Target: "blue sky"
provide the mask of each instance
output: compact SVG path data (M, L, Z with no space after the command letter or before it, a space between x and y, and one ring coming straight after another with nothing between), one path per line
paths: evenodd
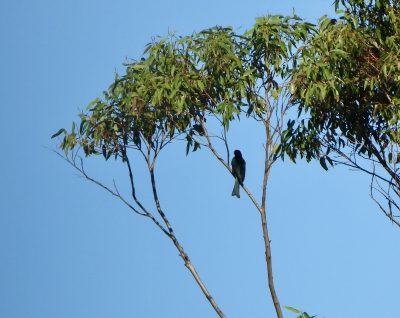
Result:
M252 27L255 17L267 14L291 14L293 6L297 14L313 22L324 14L335 17L330 1L226 1L99 1L15 1L0 3L0 82L2 92L0 138L2 152L0 192L0 317L212 317L216 315L185 267L171 241L149 221L134 214L121 203L98 187L78 177L70 166L42 146L55 147L57 142L49 137L62 127L69 129L76 115L113 82L115 69L122 72L125 58L139 58L151 38L177 29L182 36L216 25L241 27L243 31ZM397 268L400 261L399 228L392 225L369 197L369 177L340 166L326 173L317 163L287 162L275 164L269 181L267 207L276 288L281 304L303 309L319 317L398 317L400 309L398 298L400 278ZM216 302L228 317L274 317L274 310L268 288L260 216L244 194L240 200L230 196L234 180L206 148L185 157L185 144L177 142L166 148L160 156L156 169L160 200L178 238ZM262 129L245 121L233 126L230 133L231 149L241 149L247 164L246 184L259 201L261 195ZM85 160L87 171L109 186L114 178L121 192L130 196L125 166L96 157ZM139 157L134 157L139 198L154 211L150 193L149 178ZM285 317L296 317L293 313L284 310Z

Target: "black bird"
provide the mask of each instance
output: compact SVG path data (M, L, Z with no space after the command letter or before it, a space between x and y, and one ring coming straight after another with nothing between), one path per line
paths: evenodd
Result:
M233 158L231 163L233 176L235 177L235 182L234 187L232 192L232 196L236 196L235 195L239 198L240 198L239 185L243 185L243 182L245 178L246 164L245 160L244 160L240 151L235 149L234 154L234 158Z

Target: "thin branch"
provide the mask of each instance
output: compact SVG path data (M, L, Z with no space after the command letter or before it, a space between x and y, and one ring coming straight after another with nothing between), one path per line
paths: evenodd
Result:
M267 267L268 278L268 282L269 288L276 312L278 318L282 318L283 316L278 299L275 289L273 279L272 261L271 252L271 247L268 232L265 207L266 195L266 189L268 177L269 177L270 167L273 161L270 160L270 149L273 150L273 142L271 138L271 128L262 116L260 119L264 122L266 129L267 135L265 162L264 179L263 184L263 188L262 207L258 204L248 189L242 183L241 185L244 190L247 194L260 213L262 223L262 227L265 246L265 251ZM207 146L221 163L232 173L229 163L225 162L213 146L209 135L204 123L204 120L200 120L201 125L208 143ZM268 118L271 119L270 115Z
M116 189L116 193L100 182L90 177L85 171L83 167L83 161L81 157L77 156L77 151L72 161L67 157L60 154L60 153L53 149L45 147L53 152L59 156L64 160L69 163L72 167L79 171L82 176L89 181L91 181L118 198L126 204L131 210L140 215L151 219L168 237L169 235L168 231L154 218L154 216L141 206L141 209L145 212L143 213L136 209L123 198L119 193L116 186L114 180L114 186ZM76 158L80 158L81 168L76 165Z
M224 139L223 137L224 142L227 152L227 161L229 164L230 160L230 154L227 138L227 130L225 125L223 125L224 131L223 129L224 135Z
M331 160L334 162L338 164L342 164L362 171L368 174L375 176L380 179L390 184L394 185L394 183L387 179L383 177L360 166L356 161L352 159L339 149L338 148L333 146L328 144L330 143L324 139L320 139L325 145L329 145L334 152L335 152L339 155L347 160L348 162L341 161L333 159Z
M270 124L271 122L272 110L276 107L276 103L272 108L267 106L267 119L263 118L263 122L265 127L266 133L265 157L264 166L264 173L262 189L262 194L261 217L263 233L265 248L265 253L267 266L268 278L268 283L270 292L278 318L283 318L283 316L277 294L275 288L273 278L272 255L267 223L266 208L266 203L267 185L269 177L271 166L273 162L273 155L271 159L272 152L274 147L272 134L277 133L275 128L273 133L272 133Z
M158 197L154 173L154 168L149 166L149 170L151 178L154 200L156 204L157 210L169 230L170 236L174 244L180 253L181 258L184 260L186 266L189 270L193 276L203 292L206 297L214 309L220 317L225 317L225 316L218 306L202 281L200 277L191 262L188 255L185 252L183 248L178 241L175 235L168 219L165 214L162 210Z
M393 216L392 216L388 213L386 211L382 206L374 197L372 191L372 186L371 188L371 192L370 196L376 203L380 208L383 213L394 223L400 227L400 223L393 218Z
M372 162L373 166L373 171L370 171L360 166L356 161L356 151L353 152L354 160L342 152L341 150L334 146L330 145L332 149L342 157L348 161L346 162L335 160L331 160L337 164L342 164L356 169L364 172L372 176L370 187L370 197L376 202L379 207L392 222L396 224L400 227L400 223L396 221L393 217L391 210L391 204L395 205L399 210L399 208L393 199L390 197L389 192L384 191L377 181L375 181L381 190L373 187L373 183L376 178L388 183L389 187L398 188L398 182L394 183L392 181L385 178L381 176L376 173L375 165L378 164L385 170L389 173L393 181L393 175L396 182L397 174L391 170L387 165L386 161L382 159L379 151L375 148L370 139L366 139L370 150L376 157L378 159L377 161L372 158L362 156L363 158ZM390 213L386 212L386 211L382 206L375 198L373 194L373 190L377 191L388 201ZM322 143L329 144L324 138ZM381 149L382 152L382 146Z
M128 203L120 194L114 180L114 184L115 192L108 188L98 181L93 179L86 174L83 167L83 161L81 157L78 157L81 162L81 169L76 165L75 160L77 155L72 154L73 162L67 157L63 156L54 149L47 148L54 152L70 164L76 169L88 180L93 182L120 199L134 211L141 216L149 217L173 242L185 263L185 265L189 270L206 297L214 309L221 318L227 318L220 309L202 281L186 253L176 238L171 226L165 215L162 211L159 202L155 182L153 161L152 165L148 164L149 170L151 175L153 192L158 212L162 217L168 229L168 231L154 218L152 214L148 212L136 197L134 183L131 166L126 151L126 146L122 151L128 167L130 180L132 191L132 196L136 203L144 212L143 214L137 210ZM146 162L150 163L148 159L145 158Z

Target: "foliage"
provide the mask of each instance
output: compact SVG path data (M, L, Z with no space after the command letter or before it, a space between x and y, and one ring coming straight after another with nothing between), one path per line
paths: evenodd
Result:
M286 309L291 311L295 313L297 313L301 314L296 317L299 318L313 318L318 316L309 316L307 313L300 310L295 309L289 306L284 306Z
M379 191L389 203L389 211L383 211L400 226L393 218L391 207L398 205L389 192L394 189L394 195L398 198L400 182L397 165L400 161L399 141L400 95L400 38L399 34L400 28L399 4L397 0L390 1L370 0L340 0L345 9L336 11L343 15L338 22L325 16L320 19L318 30L302 49L300 63L293 71L292 94L293 102L298 105L299 120L289 120L287 130L283 133L281 158L286 154L293 160L298 156L309 161L313 158L318 159L325 170L331 165L342 163L369 173L377 183L371 186L371 196L373 196L372 188ZM380 181L388 184L388 190L382 188ZM369 164L365 165L361 159L366 159ZM336 0L335 5L337 10L340 3ZM304 114L310 117L304 118Z
M72 125L71 133L62 128L53 137L63 133L65 136L60 147L67 153L78 144L82 145L86 155L103 153L107 160L113 155L123 157L126 147L141 147L142 140L154 146L154 136L159 132L167 133L170 137L185 132L188 145L192 145L192 136L202 136L202 129L197 122L199 118L203 118L208 114L220 114L223 125L229 130L229 122L240 116L243 112L248 115L265 113L265 105L270 97L277 99L283 88L277 84L276 77L287 78L292 66L289 62L296 63L294 58L291 62L292 51L299 41L304 41L313 25L298 22L298 17L269 16L265 18L258 18L254 28L244 35L238 35L230 28L215 27L187 37L177 37L173 34L148 44L141 60L126 64L126 75L117 76L108 91L103 92L104 98L93 101L88 107L87 112L79 115L81 121L78 130L76 124ZM269 95L265 97L259 94L261 87L267 88ZM194 151L199 146L195 142Z

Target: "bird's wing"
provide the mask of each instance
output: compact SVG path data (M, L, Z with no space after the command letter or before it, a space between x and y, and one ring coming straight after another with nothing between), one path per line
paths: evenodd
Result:
M241 177L241 173L239 164L237 163L236 158L233 158L231 164L232 164L232 168L233 174L234 176L239 178Z
M246 163L244 160L243 163L240 167L240 174L242 179L242 183L245 179L246 167Z

